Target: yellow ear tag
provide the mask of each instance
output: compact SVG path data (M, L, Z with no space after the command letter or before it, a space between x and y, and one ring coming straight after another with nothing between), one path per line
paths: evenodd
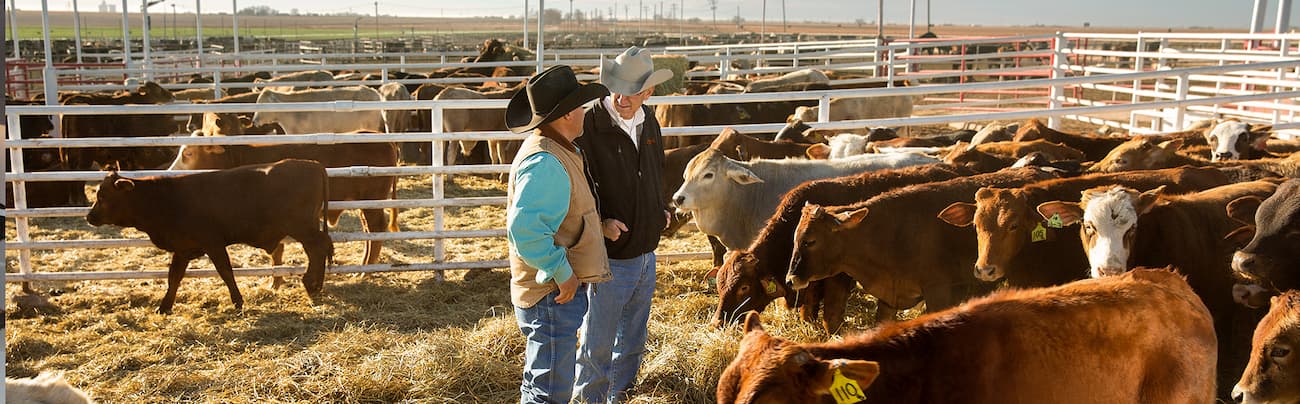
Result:
M1063 221L1059 215L1059 213L1054 213L1051 218L1047 219L1047 227L1054 228L1063 228L1064 226Z
M831 394L838 404L850 404L859 402L865 400L865 396L862 389L856 381L843 375L841 369L837 368L834 373L832 383L830 389Z
M771 280L764 280L763 283L764 289L766 294L770 296L777 294L778 290L777 286L775 282Z
M1038 223L1035 228L1031 232L1031 242L1039 242L1047 240L1047 230L1043 227L1042 223Z

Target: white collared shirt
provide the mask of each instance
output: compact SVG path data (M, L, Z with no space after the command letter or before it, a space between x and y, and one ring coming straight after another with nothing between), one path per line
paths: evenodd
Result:
M608 112L612 122L616 127L620 128L628 135L635 147L639 147L637 133L637 127L643 124L645 117L644 108L638 108L631 119L623 119L616 110L613 101L612 96L605 96L601 101L603 105Z

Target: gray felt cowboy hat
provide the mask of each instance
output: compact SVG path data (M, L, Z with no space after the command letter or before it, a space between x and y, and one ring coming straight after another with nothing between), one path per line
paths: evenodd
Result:
M553 121L588 102L609 95L608 90L602 84L580 84L570 66L558 65L547 69L529 79L524 90L516 93L511 99L507 107L505 118L507 128L514 133L522 133L533 129L542 124Z
M604 84L611 92L626 95L638 94L652 86L665 82L673 77L672 71L665 69L655 70L649 52L635 46L632 46L614 59L602 61L600 72L600 83Z

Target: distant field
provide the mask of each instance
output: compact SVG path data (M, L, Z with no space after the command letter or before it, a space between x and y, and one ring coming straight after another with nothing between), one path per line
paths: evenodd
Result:
M354 21L358 24L359 35L364 38L375 37L376 22L373 16L360 17L338 16L313 17L307 16L239 16L242 34L260 37L267 36L285 38L351 38ZM494 31L514 32L521 29L521 21L501 18L449 18L380 16L378 37L390 37L415 31L417 35ZM778 19L769 20L765 27L758 21L746 21L741 27L719 19L717 26L708 20L679 27L685 33L753 32L875 35L876 26L868 24L805 22L792 22L784 29ZM1134 33L1140 31L1164 31L1170 29L1181 32L1224 31L1167 27L1123 28L1067 26L984 26L938 25L933 30L941 37L1040 34L1062 31L1077 32L1107 32ZM606 23L578 26L571 21L548 22L547 32L571 31L652 33L657 32L676 33L679 29L677 21L619 22L617 26ZM121 13L81 12L84 38L121 38ZM17 12L20 39L41 39L41 15L39 11L21 10ZM204 36L230 36L231 15L204 14ZM52 38L73 38L73 17L71 12L52 12L50 14ZM165 12L167 29L164 29L164 14L154 13L152 37L171 37L172 15ZM177 14L176 36L193 37L194 14ZM138 12L130 15L131 34L135 38L141 38L142 19ZM903 25L887 25L885 31L886 36L906 36L909 28ZM925 32L924 25L918 25L916 35ZM6 26L5 38L9 40L11 33ZM535 22L529 25L535 30Z

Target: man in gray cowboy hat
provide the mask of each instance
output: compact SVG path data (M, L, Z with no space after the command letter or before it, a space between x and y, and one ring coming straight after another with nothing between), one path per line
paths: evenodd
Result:
M655 70L649 53L634 46L601 66L600 80L611 92L585 114L583 135L577 141L588 161L588 175L595 189L613 279L609 282L589 286L586 291L589 303L578 356L576 398L585 402L616 402L624 400L636 378L644 353L651 302L655 288L655 250L670 213L663 197L662 182L664 154L659 124L650 108L642 104L654 93L654 86L673 77L672 71Z
M525 360L521 388L521 403L567 403L571 399L574 377L578 329L587 310L586 285L607 281L611 278L598 224L600 219L594 197L586 179L583 157L573 142L583 131L583 105L606 95L608 91L599 84L580 85L570 67L561 65L552 67L530 78L524 90L514 95L508 105L505 116L506 126L514 133L533 132L524 141L511 166L508 185L507 234L511 272L511 298L519 328L526 338Z

